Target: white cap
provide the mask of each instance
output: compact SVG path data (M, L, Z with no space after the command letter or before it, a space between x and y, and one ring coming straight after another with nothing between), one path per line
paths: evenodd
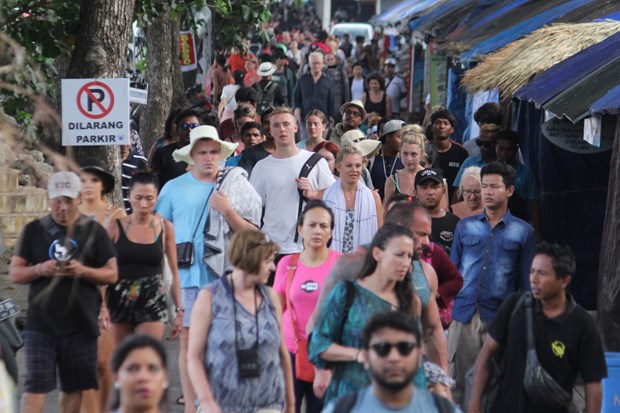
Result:
M48 198L52 199L63 196L71 198L78 198L81 188L81 181L77 174L73 172L62 171L54 173L49 179L47 188L48 190Z

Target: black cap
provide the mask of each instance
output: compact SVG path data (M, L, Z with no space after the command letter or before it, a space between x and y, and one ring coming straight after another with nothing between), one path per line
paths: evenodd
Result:
M430 180L434 181L436 183L443 183L443 176L440 171L436 169L432 169L428 168L418 172L415 177L415 181L414 185L417 186L423 184L425 181Z

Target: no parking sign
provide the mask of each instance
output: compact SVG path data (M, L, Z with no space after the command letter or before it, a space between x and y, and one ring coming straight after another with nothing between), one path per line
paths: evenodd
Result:
M123 78L116 78L112 79L62 79L61 83L62 95L62 146L113 145L125 145L130 144L129 103L129 79Z

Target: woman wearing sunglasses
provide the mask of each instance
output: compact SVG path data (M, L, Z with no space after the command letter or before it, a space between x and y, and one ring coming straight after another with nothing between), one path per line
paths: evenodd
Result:
M358 278L355 282L342 281L333 289L318 316L309 347L310 361L319 368L333 368L333 375L325 396L324 403L351 392L359 390L369 385L370 381L362 363L361 350L361 332L368 319L377 313L388 311L400 311L419 316L421 309L420 302L413 290L411 278L411 262L414 252L414 242L410 229L390 223L385 225L377 232L370 245Z

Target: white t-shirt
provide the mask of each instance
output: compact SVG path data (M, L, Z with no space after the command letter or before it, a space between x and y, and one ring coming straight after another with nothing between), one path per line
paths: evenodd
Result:
M303 166L313 153L305 150L300 150L298 154L286 159L275 158L271 155L257 163L252 170L250 181L263 201L264 208L263 225L261 229L275 242L279 245L281 254L288 254L301 251L303 246L300 239L296 244L295 238L299 198L296 181ZM335 181L326 161L322 158L311 171L308 177L313 189L318 190L325 188Z
M225 97L226 102L222 117L220 120L222 122L233 117L234 111L237 107L237 103L235 97L235 95L240 86L235 84L230 84L232 85L227 85L223 88L220 100Z
M353 79L351 85L351 100L361 100L362 96L364 92L364 80L363 78L361 79Z
M392 108L393 113L400 113L401 103L401 99L398 98L403 94L407 92L407 88L405 83L403 79L395 75L391 81L386 78L386 84L387 86L386 91L387 95L391 98Z

